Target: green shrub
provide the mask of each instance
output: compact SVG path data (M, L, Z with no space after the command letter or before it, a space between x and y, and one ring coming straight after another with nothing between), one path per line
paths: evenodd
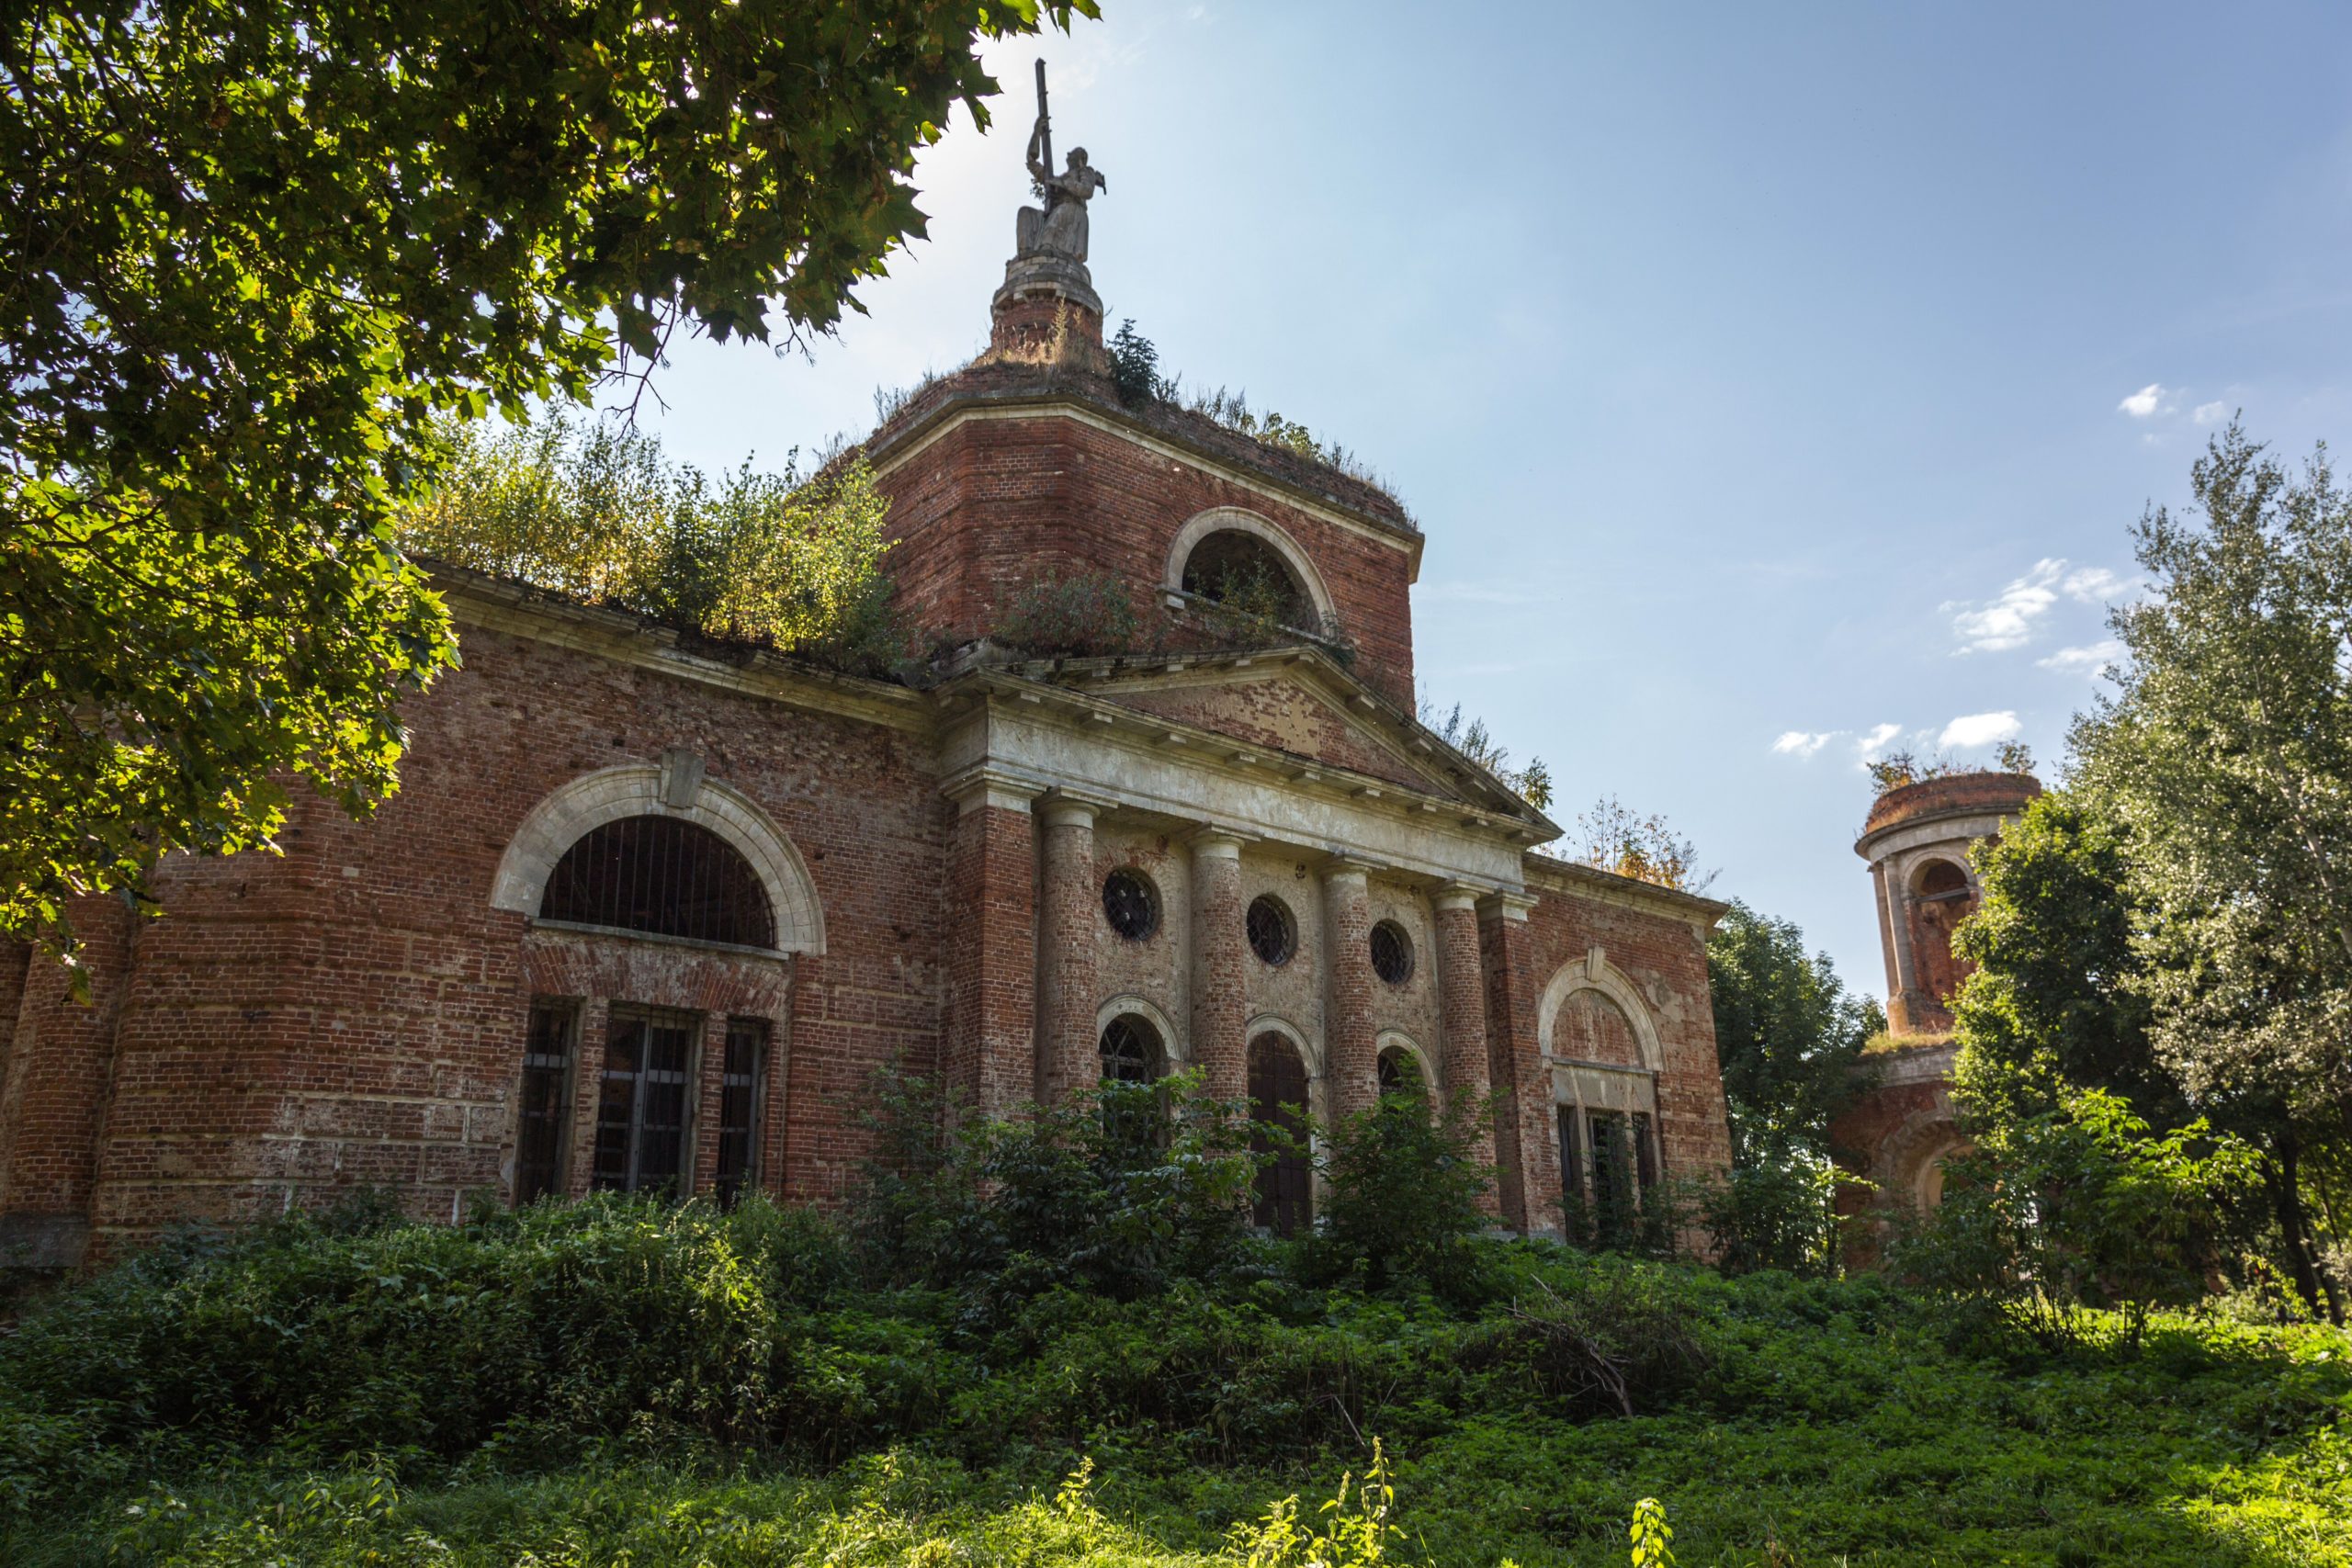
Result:
M1375 1292L1409 1282L1463 1303L1480 1300L1489 1287L1475 1239L1495 1224L1484 1202L1491 1189L1492 1171L1478 1162L1475 1153L1477 1123L1491 1115L1490 1106L1456 1101L1439 1116L1417 1084L1383 1093L1373 1105L1348 1117L1334 1130L1327 1167L1328 1185L1315 1232L1303 1249L1310 1278L1324 1281L1353 1277Z
M869 1102L879 1153L867 1166L855 1204L869 1266L878 1281L959 1292L976 1323L995 1324L1031 1296L1069 1287L1123 1301L1167 1289L1177 1280L1214 1279L1247 1256L1254 1160L1241 1108L1207 1100L1193 1074L1146 1085L1108 1082L1024 1115L994 1121L947 1116L936 1089L921 1079L880 1074Z
M1074 571L1065 575L1051 570L1021 584L998 606L989 634L993 640L1038 657L1089 657L1124 653L1135 649L1142 624L1125 581L1104 571Z

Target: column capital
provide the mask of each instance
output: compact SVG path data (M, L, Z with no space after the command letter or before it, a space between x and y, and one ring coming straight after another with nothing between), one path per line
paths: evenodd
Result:
M1257 841L1255 837L1211 824L1204 824L1180 834L1180 840L1188 846L1195 858L1237 858L1241 848L1246 844Z
M1032 801L1042 792L1042 785L994 766L980 765L959 772L942 785L942 794L956 803L960 814L987 807L1029 812Z
M1475 909L1479 900L1493 891L1487 887L1464 883L1449 883L1440 886L1431 895L1433 908L1439 911Z
M1328 857L1318 870L1319 876L1326 883L1346 880L1363 881L1382 867L1375 863L1357 857L1335 854Z
M1480 899L1477 908L1482 919L1498 919L1510 922L1523 922L1538 901L1534 897L1522 893L1498 891Z
M1112 808L1114 803L1105 798L1057 788L1042 794L1035 807L1046 827L1091 827L1099 815Z

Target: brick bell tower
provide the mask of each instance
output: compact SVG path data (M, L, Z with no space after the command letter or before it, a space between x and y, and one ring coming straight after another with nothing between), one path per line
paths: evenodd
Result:
M1841 1165L1872 1181L1875 1191L1849 1186L1840 1190L1839 1212L1853 1214L1872 1207L1925 1211L1940 1201L1944 1161L1968 1147L1951 1093L1956 1053L1951 999L1969 968L1951 948L1954 930L1977 907L1981 892L1967 857L1973 844L1998 836L2042 790L2037 779L2023 773L1954 773L1888 790L1874 802L1854 850L1868 863L1874 886L1887 978L1888 1044L1870 1055L1871 1087L1831 1125L1830 1137ZM1866 1267L1875 1255L1876 1238L1857 1235L1849 1261Z
M1962 773L1935 778L1889 790L1876 800L1854 849L1869 864L1876 892L1887 981L1889 1033L1896 1039L1948 1036L1954 1023L1949 1002L1967 970L1951 948L1954 929L1976 907L1980 892L1968 863L1968 851L1975 841L1995 837L2042 791L2038 780L2025 773Z

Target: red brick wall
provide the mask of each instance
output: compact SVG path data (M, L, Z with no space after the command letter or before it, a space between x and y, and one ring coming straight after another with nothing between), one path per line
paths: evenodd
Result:
M1367 677L1410 698L1412 667L1409 590L1413 558L1408 548L1359 533L1078 420L1040 411L1035 417L971 421L957 425L883 476L879 487L893 502L888 529L896 545L889 558L902 608L918 623L967 637L982 633L1018 588L1043 572L1109 571L1126 582L1147 623L1176 646L1191 645L1161 605L1160 590L1173 537L1189 519L1215 506L1234 506L1264 515L1283 529L1312 559L1330 593Z
M773 982L724 961L617 939L526 964L526 920L489 905L499 859L531 807L570 778L684 745L704 755L710 777L743 791L771 814L804 856L825 913L829 953L796 960L784 1028L790 1135L781 1149L786 1190L811 1196L838 1193L866 1143L850 1103L876 1066L899 1055L930 1071L939 1033L945 821L928 745L891 729L799 710L508 635L468 628L464 667L403 712L413 736L401 794L365 824L310 800L298 804L279 858L174 859L157 879L169 914L143 929L115 1042L114 1092L95 1213L100 1232L136 1235L172 1216L234 1218L364 1182L398 1188L414 1213L447 1218L467 1189L504 1186L524 1029L534 984L558 984L549 964L612 968L616 949L639 949L631 987L662 993L616 998L723 1010L750 1008ZM582 1039L583 1069L602 1051L600 1032Z
M1660 1139L1668 1176L1699 1175L1727 1169L1730 1155L1703 942L1691 923L1666 915L1576 897L1572 891L1546 887L1528 920L1538 994L1565 964L1584 963L1591 947L1601 946L1607 964L1632 980L1657 1032L1665 1063L1657 1089Z

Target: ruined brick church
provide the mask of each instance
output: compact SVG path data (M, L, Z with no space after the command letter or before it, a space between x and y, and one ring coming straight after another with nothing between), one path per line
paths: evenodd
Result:
M939 1077L978 1111L998 1114L1100 1079L1198 1070L1211 1093L1328 1126L1410 1077L1440 1100L1494 1100L1486 1134L1502 1221L1529 1233L1557 1229L1564 1205L1724 1168L1729 1156L1702 943L1723 905L1537 853L1558 828L1415 717L1410 595L1426 539L1384 491L1162 401L1125 402L1106 373L1102 310L1085 265L1085 203L1101 176L1044 168L1045 209L1025 213L983 356L915 394L861 446L889 501L888 564L909 619L956 634L962 650L914 685L853 677L780 655L715 656L643 621L452 569L435 574L459 624L464 666L408 703L401 790L367 822L302 800L275 857L172 858L157 876L164 918L141 920L102 900L77 910L94 987L85 1006L49 961L0 948L0 1261L53 1269L118 1254L172 1221L233 1222L375 1186L420 1216L454 1218L477 1193L511 1202L606 1189L827 1201L845 1192L867 1150L859 1110L886 1065ZM1147 612L1141 653L1038 660L984 637L1007 595L1044 572L1112 574ZM1238 566L1280 583L1291 633L1233 647L1216 597ZM1309 1222L1317 1193L1310 1163L1286 1156L1260 1177L1258 1220L1283 1231Z

